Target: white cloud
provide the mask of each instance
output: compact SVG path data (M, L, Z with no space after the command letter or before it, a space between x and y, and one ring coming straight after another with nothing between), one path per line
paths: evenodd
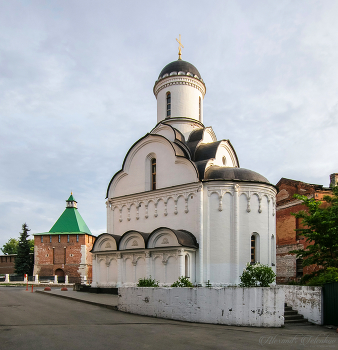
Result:
M335 136L337 132L338 50L336 35L338 26L335 16L338 4L334 1L228 1L221 0L208 3L201 1L174 1L167 8L157 1L46 2L34 1L27 2L13 1L1 3L0 20L0 217L0 247L11 237L17 237L24 221L34 232L48 231L62 212L71 189L78 201L80 213L93 233L104 232L106 223L105 192L110 179L119 168L129 147L156 124L156 101L152 92L153 85L162 67L177 57L176 37L182 33L183 58L198 67L207 87L204 107L205 125L212 125L218 137L230 139L238 154L241 166L261 173L275 184L282 176L328 186L328 174L337 171L337 149Z

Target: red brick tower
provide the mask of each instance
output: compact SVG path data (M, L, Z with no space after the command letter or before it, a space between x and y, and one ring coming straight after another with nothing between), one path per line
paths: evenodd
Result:
M66 208L49 232L40 233L34 234L35 255L34 268L34 274L41 276L50 276L54 275L63 276L68 275L71 281L82 280L82 282L87 280L91 281L92 277L92 257L90 251L92 248L95 238L82 218L77 208L77 203L72 194L68 199Z

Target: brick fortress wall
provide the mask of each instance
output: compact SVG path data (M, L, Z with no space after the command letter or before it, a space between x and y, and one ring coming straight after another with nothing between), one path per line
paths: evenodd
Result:
M15 270L15 260L16 254L12 254L10 255L1 255L0 258L0 275L7 274L14 274Z

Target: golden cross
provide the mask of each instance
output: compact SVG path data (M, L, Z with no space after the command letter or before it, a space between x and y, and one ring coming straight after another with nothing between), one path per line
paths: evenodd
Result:
M181 43L181 34L179 34L179 41L176 37L176 40L179 44L179 54L178 52L179 58L177 59L181 60L181 53L182 55L181 50L181 48L185 48L184 47Z

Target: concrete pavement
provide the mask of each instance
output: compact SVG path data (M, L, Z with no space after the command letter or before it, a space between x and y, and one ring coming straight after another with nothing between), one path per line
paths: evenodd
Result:
M253 350L265 348L270 349L338 349L338 335L335 330L309 324L288 325L284 328L262 328L240 327L206 324L190 323L129 314L107 309L106 306L115 306L118 297L111 295L105 295L72 291L62 292L59 287L51 292L33 293L25 291L23 287L0 287L0 343L1 349L8 350L37 349L62 350L75 349L138 349L173 349L178 350L195 349L248 349ZM104 308L88 304L88 302L100 304ZM67 298L76 298L77 302Z

